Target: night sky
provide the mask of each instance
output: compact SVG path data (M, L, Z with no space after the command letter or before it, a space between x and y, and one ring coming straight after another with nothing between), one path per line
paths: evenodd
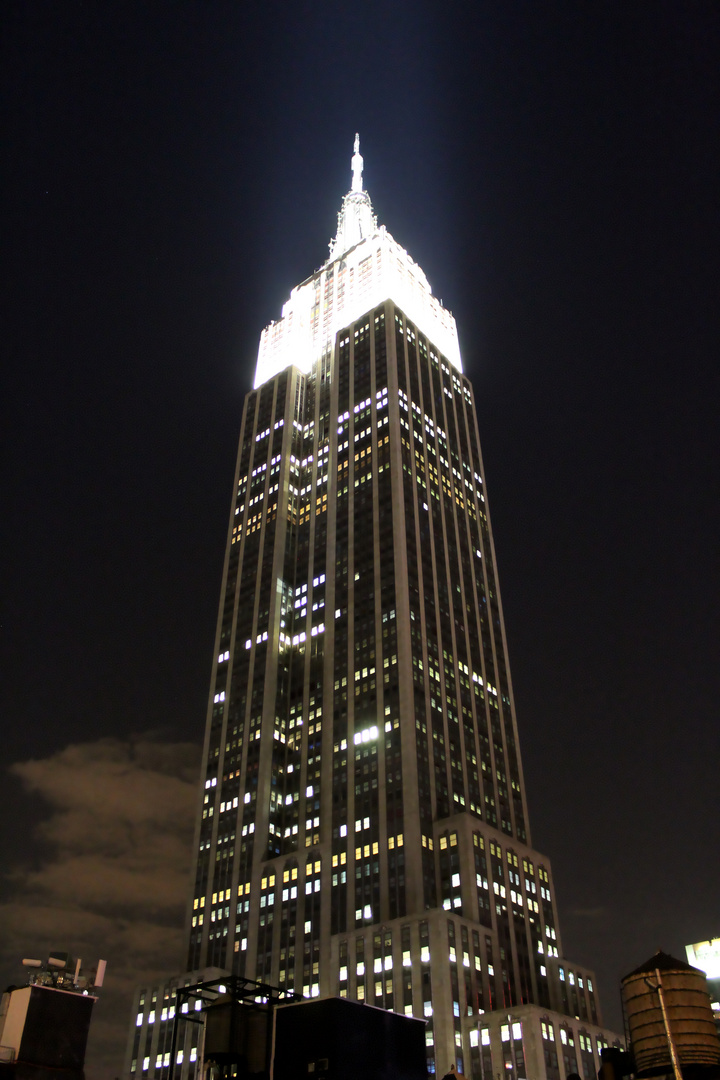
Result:
M713 2L376 2L64 2L7 3L0 56L4 129L1 426L3 452L0 719L2 733L0 982L21 981L18 959L54 947L109 960L107 992L97 1009L88 1080L119 1076L132 985L181 966L195 786L243 395L251 385L259 335L296 285L323 263L349 179L353 136L360 131L366 183L379 219L416 260L457 320L465 367L475 386L534 842L553 862L565 955L597 969L607 1023L619 1025L618 979L660 947L682 957L684 943L720 935L719 512L720 6Z

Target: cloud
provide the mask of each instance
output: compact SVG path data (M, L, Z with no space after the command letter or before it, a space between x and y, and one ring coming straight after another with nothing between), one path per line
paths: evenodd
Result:
M49 811L36 830L42 856L6 872L7 898L0 905L0 921L4 929L0 965L13 981L21 982L20 959L24 956L44 957L53 949L67 949L90 967L101 957L109 961L105 986L93 1016L86 1068L87 1080L109 1080L121 1074L133 989L183 968L185 906L190 879L192 838L198 786L200 750L192 744L169 744L142 738L125 742L113 738L68 747L51 757L14 764L10 768L30 796L41 799Z
M575 918L595 921L607 918L610 910L604 906L596 906L594 907L576 907L568 910L567 915Z

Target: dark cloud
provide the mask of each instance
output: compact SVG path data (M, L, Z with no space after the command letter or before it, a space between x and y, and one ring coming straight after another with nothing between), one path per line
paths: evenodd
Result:
M27 863L6 873L6 898L0 905L0 920L5 930L0 953L0 966L8 981L20 981L19 960L25 955L44 957L51 949L67 949L91 967L100 956L108 961L108 975L91 1027L87 1069L91 1080L109 1080L121 1072L133 988L182 966L184 906L187 895L200 748L193 745L161 743L145 738L125 742L111 738L69 747L47 758L16 763L10 769L31 797L39 797L49 810L36 829L37 849L29 849Z
M569 910L567 914L573 916L578 919L593 920L593 921L605 919L608 914L607 908L603 906L588 908L576 908Z

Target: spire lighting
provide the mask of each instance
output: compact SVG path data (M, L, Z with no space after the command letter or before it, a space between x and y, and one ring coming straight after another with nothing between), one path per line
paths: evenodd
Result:
M359 152L359 147L360 143L359 134L356 133L354 143L354 152L351 164L353 177L352 182L352 192L362 192L363 188L362 177L363 163L363 159Z
M261 334L254 384L256 388L291 364L305 373L330 348L338 331L371 307L392 297L437 346L458 371L462 370L455 318L432 294L432 289L423 271L377 220L369 194L363 187L363 159L359 152L359 137L355 134L351 190L344 196L338 216L337 232L330 244L329 258L321 269L292 291L282 310L281 319L270 323ZM325 291L321 316L318 306L322 283L330 274L343 282L343 287Z

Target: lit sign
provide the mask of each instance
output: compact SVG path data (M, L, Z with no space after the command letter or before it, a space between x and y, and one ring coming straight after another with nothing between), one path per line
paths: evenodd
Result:
M689 963L703 971L709 979L720 979L720 937L706 941L686 946L686 952Z

